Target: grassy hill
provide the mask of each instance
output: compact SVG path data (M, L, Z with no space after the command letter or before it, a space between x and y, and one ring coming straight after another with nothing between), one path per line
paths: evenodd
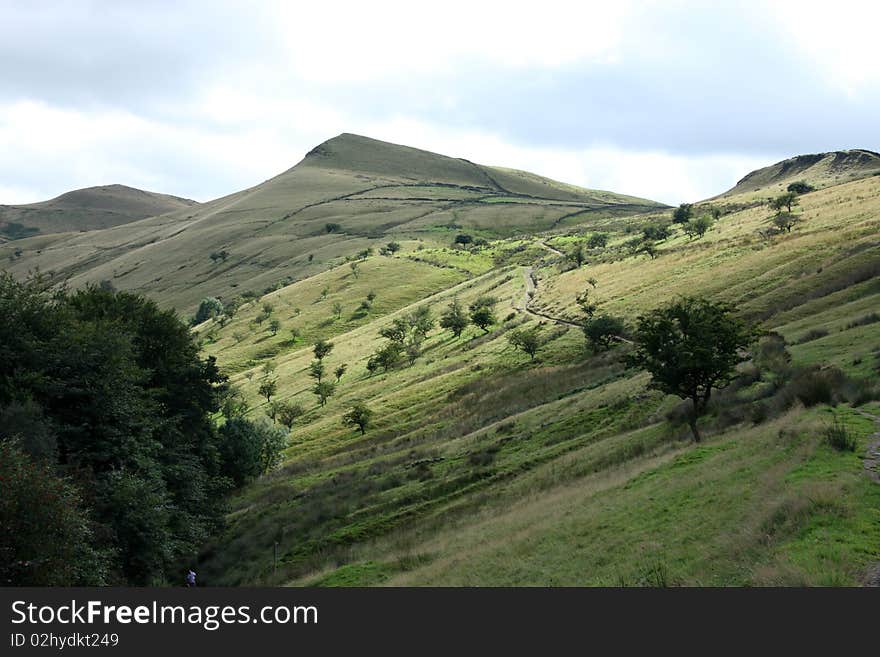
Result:
M36 267L74 286L109 279L118 288L142 292L189 315L203 298L211 296L228 300L248 292L259 294L288 282L304 280L342 262L345 257L392 240L413 242L428 248L449 246L460 231L484 238L505 237L663 208L656 202L611 193L578 188L527 173L477 165L467 161L345 133L316 147L295 167L252 188L194 207L87 234L60 234L39 236L0 247L0 261L19 276ZM223 252L223 259L210 257Z
M724 193L720 197L745 196L771 196L783 192L790 183L803 181L817 188L822 188L880 174L880 154L869 150L855 149L849 150L796 156L750 173L738 182L736 186Z
M823 188L801 196L793 231L767 234L771 210L760 202L787 180L780 172L753 177L749 188L710 202L726 210L704 237L695 240L676 227L652 258L629 247L644 224L670 219L668 210L636 214L586 210L570 223L542 212L571 191L518 173L481 167L496 189L465 161L441 159L444 184L418 188L420 196L454 204L438 213L487 238L487 244L452 250L435 214L395 224L386 235L402 235L399 253L366 257L357 268L328 258L319 272L245 303L228 323L209 321L195 328L256 416L270 411L258 388L266 379L278 382L274 401L301 403L306 413L295 422L283 467L243 490L231 501L228 528L202 552L199 573L207 584L432 585L722 585L859 584L872 579L880 561L880 486L871 478L865 453L877 449L880 354L880 176L853 176L839 184L795 173ZM691 443L679 400L647 388L648 375L626 365L627 342L596 354L585 344L575 297L588 287L600 301L600 311L621 316L630 328L638 315L682 294L698 294L730 302L745 316L786 341L773 366L766 337L733 384L717 395L702 425L704 443ZM436 317L456 298L465 306L485 294L497 298L497 323L486 332L470 326L459 339L435 326L413 363L370 373L367 360L384 342L378 330L424 306ZM301 208L295 216L312 223L340 220L354 249L357 221L341 209L359 199L398 200L423 181L420 152L389 147L381 176L408 161L412 180ZM345 137L337 150L332 139L288 174L326 181L334 157L348 164L331 169L344 181L369 165L344 152L359 142ZM334 395L321 407L311 390L312 345L319 337L333 340L326 370L347 365ZM543 343L534 361L510 345L511 330L537 326ZM599 230L609 236L607 247L587 249L587 265L576 268L561 254ZM343 423L342 415L357 401L374 410L374 423L363 436ZM510 203L517 230L500 230L477 211ZM856 440L856 451L836 451L825 440L834 421ZM541 202L523 198L533 184L546 186ZM268 317L280 322L273 335Z
M0 205L0 234L8 239L18 239L38 234L81 232L103 229L125 224L149 217L188 208L197 205L196 201L141 190L121 185L109 185L82 189L68 192L48 201L23 205Z

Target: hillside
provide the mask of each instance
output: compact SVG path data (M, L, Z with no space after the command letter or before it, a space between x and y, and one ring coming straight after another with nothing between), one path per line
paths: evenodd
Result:
M769 196L783 192L788 185L794 182L803 181L817 188L822 188L880 174L880 154L869 150L855 149L849 150L796 156L749 173L732 188L717 198L741 195L752 195L759 194Z
M129 224L83 234L44 235L0 247L0 257L16 275L38 268L74 286L110 279L117 288L142 292L189 315L204 297L232 298L248 292L257 294L317 274L358 252L393 240L427 248L449 246L460 231L483 239L505 237L663 208L663 204L607 192L583 189L524 172L501 169L345 133L314 148L298 165L255 187L196 206Z
M878 437L880 349L880 176L825 186L801 197L793 230L767 234L769 209L755 203L729 208L702 238L690 238L677 226L650 257L629 244L645 223L669 218L669 211L627 216L585 212L574 226L520 218L535 234L500 235L462 251L409 239L396 254L366 256L355 269L345 262L244 303L231 318L203 323L197 331L255 417L273 412L259 388L269 380L278 385L271 402L302 405L281 468L244 489L232 500L226 530L202 551L198 573L207 584L371 585L857 585L870 580L880 563L880 487L871 477ZM627 340L595 353L585 343L576 297L588 288L599 299L599 312L620 316L630 332L638 315L685 293L731 302L740 314L781 338L764 338L731 386L717 395L702 425L704 443L691 442L679 399L648 388L648 375L627 365ZM379 331L425 307L436 319L455 298L465 307L486 294L496 298L496 322L485 331L470 325L459 338L435 324L412 361L370 370L370 359L385 342ZM323 362L336 391L322 406L312 391L313 343L324 337L335 345ZM534 361L509 342L514 329L537 327L542 342ZM608 235L606 246L586 247L587 264L576 268L563 254L598 231ZM855 438L855 452L837 451L826 443L828 428L835 418ZM360 401L375 414L365 435L343 423L343 414ZM442 160L448 184L479 186L461 160ZM770 176L754 188L764 194L781 179Z
M121 185L109 185L82 189L68 192L48 201L23 205L0 205L0 234L9 239L16 239L37 234L44 234L90 231L118 226L149 217L184 209L197 205L195 201L137 189Z

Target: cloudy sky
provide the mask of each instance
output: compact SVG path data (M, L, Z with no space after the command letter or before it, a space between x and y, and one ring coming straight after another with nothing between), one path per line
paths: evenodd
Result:
M352 132L491 164L521 168L572 183L678 203L720 193L750 170L795 154L856 147L880 150L880 68L877 64L876 30L880 17L876 2L790 0L594 2L444 0L440 2L313 2L51 1L0 0L0 203L32 203L80 187L116 182L205 201L257 183L292 166L313 146L341 132Z

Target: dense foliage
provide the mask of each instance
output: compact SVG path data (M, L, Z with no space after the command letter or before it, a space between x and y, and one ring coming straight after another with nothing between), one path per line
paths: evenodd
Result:
M203 361L192 335L173 312L160 310L153 302L136 295L92 287L73 293L54 291L39 277L22 283L0 273L0 442L3 446L4 474L0 486L2 528L16 527L17 544L2 546L16 566L3 572L9 583L96 584L154 584L174 578L220 521L223 495L231 486L219 436L210 415L217 410L224 381L212 357ZM43 541L33 537L20 523L38 525ZM49 500L37 507L33 500Z

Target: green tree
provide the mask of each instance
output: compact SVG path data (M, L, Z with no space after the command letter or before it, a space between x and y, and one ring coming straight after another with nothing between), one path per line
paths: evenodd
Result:
M587 262L587 258L583 243L582 242L578 242L570 248L566 254L567 259L571 261L575 266L579 268Z
M274 318L270 320L268 325L268 329L274 337L276 336L281 327L281 323L278 319Z
M52 466L44 462L34 462L11 440L0 440L0 583L4 586L100 586L109 584L110 555L96 547L93 525L78 490L71 483L53 474Z
M388 243L385 247L390 254L394 254L401 250L401 245L398 243L393 241Z
M797 181L792 183L787 186L787 191L800 195L808 193L814 191L815 187L809 184L804 181Z
M355 279L359 278L360 269L359 267L359 263L356 261L351 261L349 267L350 265L351 272Z
M274 425L268 418L263 417L253 421L243 417L236 417L226 422L220 430L221 439L219 447L223 455L224 473L236 486L240 487L268 471L280 462L281 452L287 445L287 431Z
M609 236L605 233L593 233L590 237L587 243L588 248L603 248L608 244Z
M297 419L303 415L304 411L303 407L299 404L288 402L281 404L278 410L278 421L290 430Z
M692 406L689 422L695 441L701 440L696 421L705 411L713 389L724 386L734 377L736 365L742 360L741 351L751 343L756 334L754 328L734 316L731 307L726 304L695 297L684 297L638 318L636 333L636 348L631 362L651 373L651 386L664 392L691 400Z
M258 390L258 394L266 398L267 403L271 402L271 397L274 396L277 391L277 380L267 378L262 381Z
M683 224L688 223L691 219L693 215L693 204L683 203L673 210L673 223Z
M309 376L315 379L319 384L322 380L323 376L325 372L325 368L322 362L323 361L315 360L310 363L309 368Z
M707 215L701 215L700 217L684 224L684 230L687 235L692 238L702 238L705 234L712 226L712 219Z
M541 345L540 331L537 326L530 328L510 331L507 336L509 343L516 349L520 349L529 356L532 361Z
M459 338L470 322L468 317L457 298L454 298L452 302L441 316L439 323L440 327L452 331L455 338Z
M343 364L338 365L334 371L334 374L336 378L336 382L338 383L347 370L347 365L343 363Z
M418 308L406 318L409 325L411 332L422 340L427 338L428 333L433 329L435 321L430 309L426 304Z
M479 298L470 305L470 321L486 333L489 331L489 327L497 322L494 312L494 308L498 301L494 297L484 296Z
M335 386L332 382L323 381L317 383L313 388L313 392L319 399L320 407L324 407L327 401L335 392Z
M798 195L794 192L787 192L780 195L771 201L771 206L774 210L781 211L784 207L790 215L793 207L799 204Z
M792 228L799 222L800 218L795 214L788 212L779 212L772 217L771 221L775 228L780 231L791 232Z
M364 435L371 422L373 414L372 410L362 403L355 403L343 417L343 423L348 426L355 427Z
M202 300L192 321L192 325L197 325L209 320L217 317L223 313L224 307L221 301L214 297L209 297Z
M623 334L624 330L623 319L606 314L597 317L589 319L583 328L585 336L593 348L594 352L602 351L609 348L613 341Z
M318 361L321 361L333 350L334 344L324 339L319 339L315 344L313 349L315 357Z

